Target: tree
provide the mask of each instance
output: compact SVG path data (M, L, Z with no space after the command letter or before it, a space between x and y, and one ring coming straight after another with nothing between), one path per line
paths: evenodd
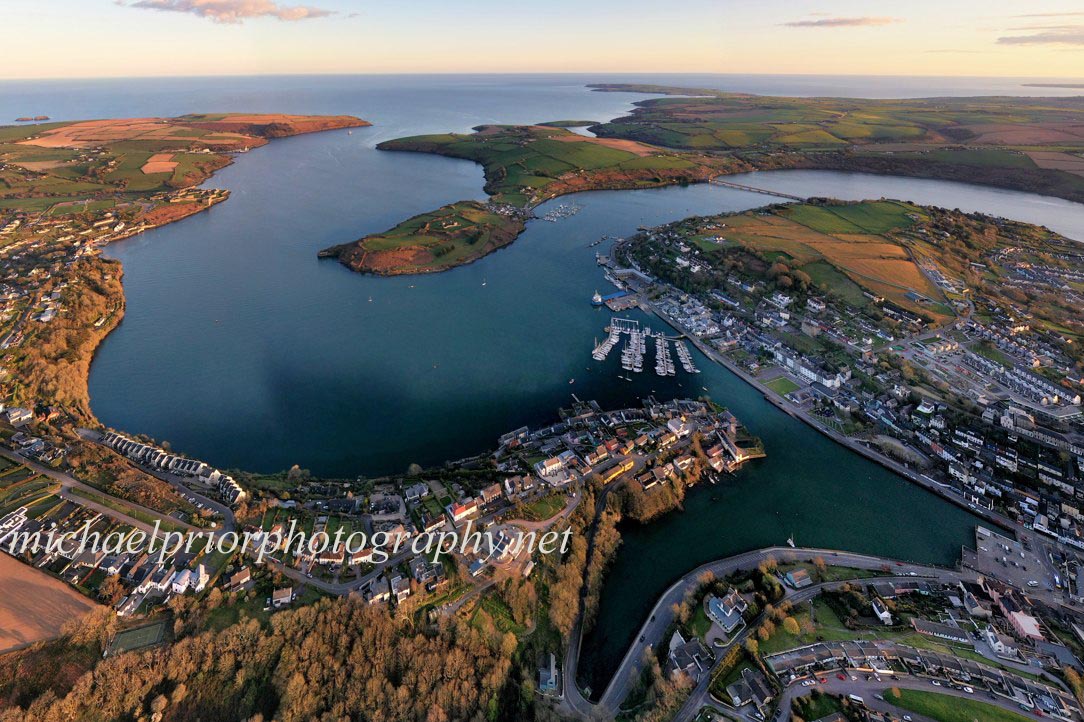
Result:
M795 636L800 633L799 625L796 619L792 616L787 616L783 621L783 628L787 633Z

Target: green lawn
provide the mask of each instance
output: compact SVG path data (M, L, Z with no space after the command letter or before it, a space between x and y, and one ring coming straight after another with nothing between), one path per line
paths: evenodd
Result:
M942 722L1023 722L1031 719L1024 715L985 703L929 692L903 689L899 691L900 695L897 699L891 692L885 695L885 700L891 704Z
M703 602L697 606L688 622L689 631L695 636L703 640L706 636L711 627L711 620L707 617Z
M564 508L566 500L563 494L555 493L538 499L515 510L510 514L510 518L516 518L531 521L542 521L550 519Z
M783 396L793 391L797 390L801 387L786 376L780 376L770 381L765 383L768 388L780 395Z
M829 641L844 641L851 640L864 635L846 628L836 614L827 605L819 596L814 602L814 610L817 623L811 624L808 604L803 604L792 611L792 615L798 622L801 629L798 635L791 635L783 629L782 623L777 624L775 633L768 640L760 642L760 653L767 655L786 650L808 645L820 640Z

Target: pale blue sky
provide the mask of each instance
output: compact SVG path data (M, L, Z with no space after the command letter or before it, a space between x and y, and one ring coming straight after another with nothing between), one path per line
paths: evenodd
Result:
M5 48L0 77L13 78L298 73L433 72L557 72L561 71L960 75L1084 77L1084 6L1077 0L1041 0L1013 2L970 0L914 0L910 2L875 0L742 0L618 0L518 2L511 0L466 0L456 3L433 0L300 0L0 0Z

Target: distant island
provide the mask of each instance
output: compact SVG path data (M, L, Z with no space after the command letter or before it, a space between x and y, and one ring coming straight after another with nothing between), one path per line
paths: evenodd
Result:
M437 272L468 263L512 242L523 229L534 207L559 195L589 190L644 188L707 181L718 176L755 170L818 169L863 172L983 184L1084 202L1084 98L938 98L895 100L775 97L730 93L710 89L630 84L589 85L595 92L638 92L669 96L640 101L631 115L588 127L593 137L568 130L588 121L558 120L531 126L479 126L474 133L415 136L380 143L379 149L430 153L476 161L483 166L490 202L464 201L407 220L390 230L324 249L319 256L337 258L354 271L387 275Z
M28 116L20 117L15 119L16 122L28 122L45 121L50 119L50 117L46 115L40 115L36 116Z
M1022 87L1035 87L1058 88L1084 88L1084 83L1023 83Z

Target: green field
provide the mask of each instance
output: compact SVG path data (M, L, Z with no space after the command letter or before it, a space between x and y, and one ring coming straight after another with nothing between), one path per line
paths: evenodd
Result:
M885 694L885 701L891 704L941 722L974 722L978 720L982 722L1023 722L1032 718L989 704L962 698L929 692L905 689L900 689L898 698L891 692Z
M780 376L763 384L781 396L785 396L793 391L797 390L801 387L786 376Z
M548 495L516 508L510 513L509 517L531 521L542 521L550 519L562 510L567 502L562 494L557 493Z
M388 231L367 236L355 242L327 249L321 255L338 259L353 270L382 274L429 272L446 269L476 259L513 241L524 228L524 219L517 213L501 214L485 204L475 201L462 201L407 219Z
M1084 178L1064 170L1042 169L1025 153L1038 150L1067 153L1067 158L1084 150L1084 134L1062 132L1062 128L1084 123L1084 101L1043 98L980 97L971 98L877 99L759 96L711 90L640 84L605 84L591 87L601 90L689 96L645 99L628 115L591 128L598 137L629 139L671 148L735 153L757 164L767 151L773 155L768 167L816 167L957 180L1045 193L1073 200L1084 200ZM780 166L782 152L790 154Z
M441 134L409 137L380 143L380 149L435 153L470 160L483 165L487 181L486 190L496 201L519 206L533 205L556 193L599 188L649 187L693 180L704 180L736 165L729 159L649 147L636 143L615 143L584 136L551 124L547 126L483 126L471 134Z

